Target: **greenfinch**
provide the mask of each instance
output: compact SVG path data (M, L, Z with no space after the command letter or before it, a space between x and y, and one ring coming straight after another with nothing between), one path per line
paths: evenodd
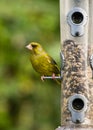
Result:
M60 83L61 80L59 79L55 79L55 77L60 77L60 71L57 64L53 58L47 54L40 44L35 42L32 42L25 47L29 50L30 50L30 60L33 67L41 76L42 81L44 78L45 80L46 75L47 77L50 76L58 82L56 83Z

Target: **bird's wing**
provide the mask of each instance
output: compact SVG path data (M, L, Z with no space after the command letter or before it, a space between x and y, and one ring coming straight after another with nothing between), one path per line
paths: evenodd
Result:
M51 56L47 55L47 59L50 64L54 66L53 67L55 71L55 73L58 73L59 75L59 69L57 63L55 61Z

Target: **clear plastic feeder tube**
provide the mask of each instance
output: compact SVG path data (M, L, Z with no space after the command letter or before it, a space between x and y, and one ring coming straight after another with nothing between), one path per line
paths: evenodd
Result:
M90 58L93 52L93 12L93 0L60 0L60 22L61 42L61 50L64 56L65 61L64 68L62 71L63 77L61 87L61 127L57 128L57 130L86 130L84 129L92 130L93 128L93 89L92 68L89 62L93 63L90 60Z

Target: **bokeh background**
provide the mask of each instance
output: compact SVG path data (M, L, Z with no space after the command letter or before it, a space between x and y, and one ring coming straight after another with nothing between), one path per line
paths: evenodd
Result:
M40 42L44 48L57 62L60 67L60 54L59 56L60 48L60 35L59 12L59 0L0 0L0 130L54 130L60 123L60 86L56 82L48 80L43 83L40 79L40 75L36 73L33 69L29 60L29 53L25 47L29 42L33 41Z

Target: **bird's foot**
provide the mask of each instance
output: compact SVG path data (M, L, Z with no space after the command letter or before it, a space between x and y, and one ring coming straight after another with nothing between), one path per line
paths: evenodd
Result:
M55 73L52 74L52 79L54 80L56 76L55 77Z
M41 79L44 83L44 77L45 79L44 74L42 77L41 75Z

